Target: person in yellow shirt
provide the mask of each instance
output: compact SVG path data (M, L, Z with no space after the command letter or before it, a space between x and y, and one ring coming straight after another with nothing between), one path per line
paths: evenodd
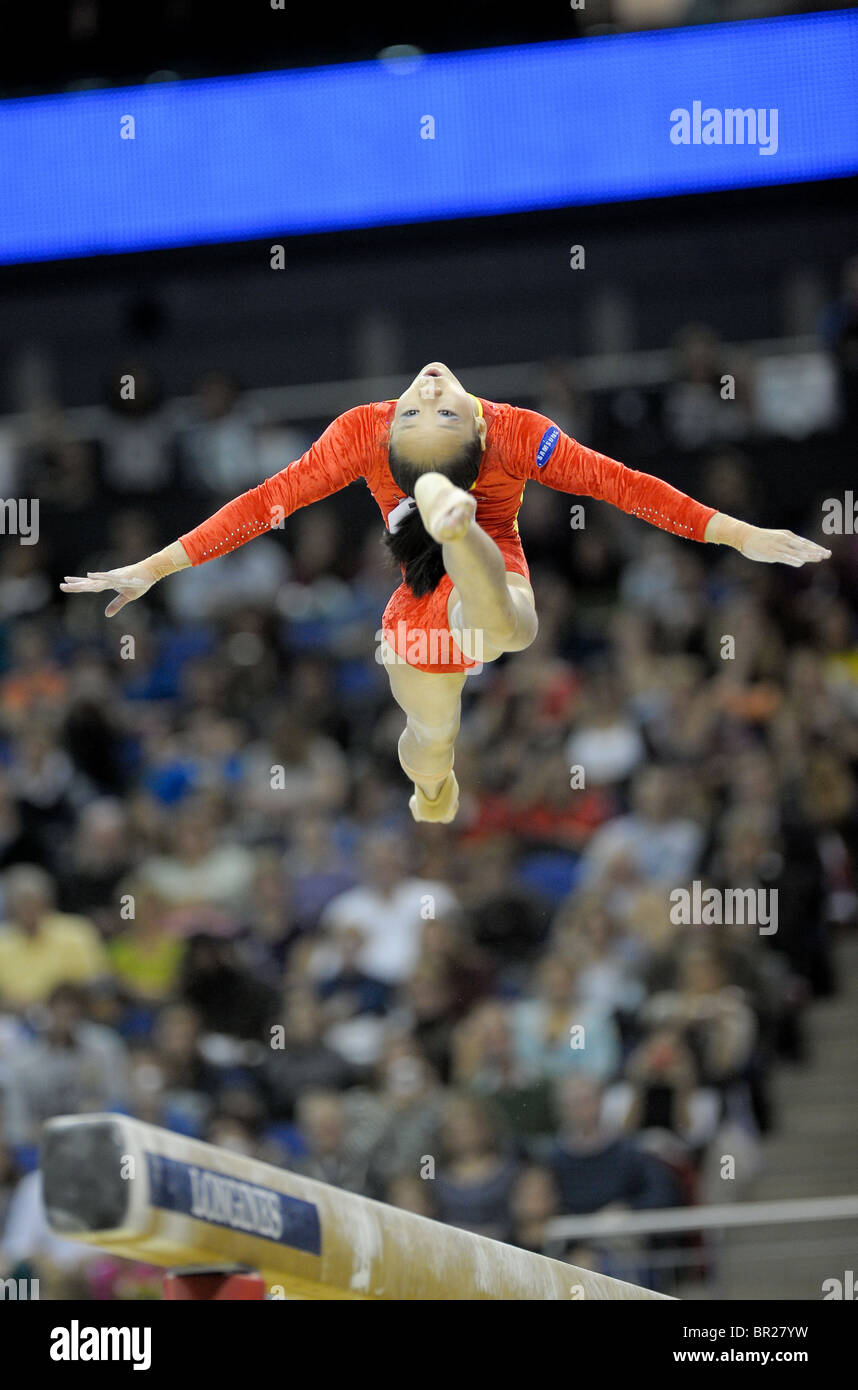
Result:
M170 931L168 925L168 904L156 889L142 879L130 878L119 884L122 897L130 897L134 903L134 915L111 940L107 948L114 976L123 993L137 1002L156 1004L166 1001L174 991L185 952L185 942Z
M17 865L7 870L3 880L4 920L0 925L0 1004L16 1009L46 1001L57 985L64 982L91 983L110 974L108 959L99 934L87 918L56 912L53 880L46 871L36 865Z

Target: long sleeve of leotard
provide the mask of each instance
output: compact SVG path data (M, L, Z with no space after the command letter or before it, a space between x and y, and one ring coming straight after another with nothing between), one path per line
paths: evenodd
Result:
M361 476L370 451L371 412L369 406L358 406L337 417L304 455L270 478L231 501L195 528L179 538L193 565L198 565L233 550L265 531L279 527L284 518L303 506L333 494Z
M707 524L717 510L693 499L659 478L630 468L581 444L564 433L547 417L529 410L511 408L506 455L508 469L523 478L532 479L558 490L603 500L666 531L702 542Z

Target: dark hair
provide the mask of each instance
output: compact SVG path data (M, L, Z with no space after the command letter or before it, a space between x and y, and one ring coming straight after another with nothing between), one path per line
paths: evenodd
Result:
M383 541L391 558L404 571L404 581L417 598L433 592L445 573L441 546L425 529L419 512L415 506L400 523L395 533L385 532ZM478 477L482 454L482 443L479 433L475 434L451 460L436 466L435 470L444 474L455 485L469 491ZM388 447L388 460L391 473L399 488L408 496L412 496L417 481L427 467L417 468L405 460L391 442Z
M50 1007L66 1004L71 1006L83 1013L91 993L82 985L77 982L69 981L61 981L50 992L47 1002Z

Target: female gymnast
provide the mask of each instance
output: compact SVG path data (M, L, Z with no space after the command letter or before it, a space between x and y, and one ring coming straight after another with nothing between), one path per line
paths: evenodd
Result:
M226 554L266 530L280 527L285 516L364 477L387 526L385 540L404 577L383 612L381 657L388 671L392 693L407 719L398 747L401 767L415 788L409 803L414 820L449 823L457 814L459 790L453 767L463 687L468 673L484 661L529 647L537 634L537 614L516 519L529 478L557 490L601 499L662 529L696 541L732 546L750 560L798 566L830 557L830 551L789 531L759 528L705 506L657 478L631 469L574 441L542 414L473 397L443 363L427 364L399 399L357 406L338 417L301 458L231 502L172 544L136 564L65 580L59 587L67 593L117 591L105 612L110 618L165 576Z

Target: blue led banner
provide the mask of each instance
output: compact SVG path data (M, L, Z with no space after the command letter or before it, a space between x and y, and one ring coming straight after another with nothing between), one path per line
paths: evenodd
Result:
M428 57L399 69L382 61L0 102L0 262L49 259L547 208L837 177L858 173L858 9L839 12Z

